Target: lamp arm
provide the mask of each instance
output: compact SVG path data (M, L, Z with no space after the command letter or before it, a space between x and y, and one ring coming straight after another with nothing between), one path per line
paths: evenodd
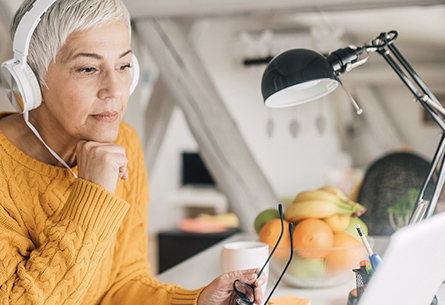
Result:
M417 199L411 216L410 223L416 218L416 212L421 205L428 201L429 203L423 216L414 221L420 221L431 216L436 208L445 179L445 165L444 163L445 157L444 153L445 149L445 125L444 121L445 115L445 110L431 91L421 79L411 66L399 51L393 42L397 37L397 32L393 31L387 34L382 32L379 37L372 41L372 51L376 51L382 56L412 93L443 131L441 139L432 161L429 172L422 186ZM433 195L429 198L425 199L427 187L432 183L434 187ZM400 63L408 74L409 78L396 61ZM433 179L436 173L438 178L434 184ZM396 60L391 55L392 53Z
M431 163L430 171L422 187L416 202L411 218L413 218L414 213L419 205L426 200L429 202L427 209L423 217L419 218L417 221L430 217L433 213L438 202L441 190L445 180L444 162L445 140L443 133L434 157ZM413 94L442 130L442 132L445 132L445 124L443 120L443 115L434 111L428 102L428 100L437 100L431 92L400 54L396 57L416 83L422 90L424 94L423 95L397 64L387 51L382 51L378 51L401 79ZM438 170L437 182L433 184L434 186L434 190L433 195L429 198L425 199L425 191L432 181L434 175ZM392 51L397 48L393 45L388 47Z
M410 224L418 222L425 218L430 217L433 213L437 204L443 184L445 180L444 160L445 142L445 136L443 133L430 166L430 170L421 188L418 196L412 213L410 217ZM427 203L426 212L419 218L416 217L416 212L420 205ZM430 183L433 183L434 187L433 195L429 199L425 199L425 193ZM437 180L435 184L432 180L434 176L438 172ZM437 169L440 165L440 168L437 172Z
M421 93L415 94L417 99L422 102L422 101L427 103L442 115L442 119L445 118L445 110L441 104L433 93L426 85L403 56L394 44L391 44L387 46L390 50L416 83L422 90L424 94L422 95Z
M414 95L416 99L420 99L423 95L422 94L413 83L406 75L400 67L394 60L390 55L390 52L385 49L383 49L378 51L380 54L386 61L400 78Z
M378 50L379 53L393 69L403 82L413 94L415 97L439 126L445 132L445 124L443 120L443 115L441 112L437 113L428 102L429 100L438 102L437 99L420 79L412 68L407 71L410 76L415 79L418 86L422 89L423 93L420 91L418 89L408 76L405 74L401 68L391 56L389 51L385 49L381 50ZM405 66L409 64L404 60L400 61L402 59L396 58ZM392 49L396 46L391 45Z
M443 131L445 131L445 125L443 121L445 117L445 110L434 95L395 46L394 42L398 36L397 31L391 31L387 33L382 33L376 38L369 43L362 47L352 46L337 50L328 55L326 59L332 67L333 71L336 76L349 71L358 66L363 64L368 60L368 55L363 60L358 57L366 53L367 55L371 52L378 52L387 62L401 79L416 98L433 118ZM405 73L396 61L391 56L391 52L411 78L411 80Z
M440 105L440 103L433 93L426 85L414 70L408 62L399 51L395 45L391 43L388 47L394 55L404 67L422 90L427 95L435 102L439 105Z
M425 218L432 216L438 203L439 199L445 180L445 171L443 161L444 163L444 157L442 156L442 158L440 168L438 171L438 176L437 181L434 188L434 192L432 197L431 202L428 206L426 211ZM442 155L443 155L443 149L442 151Z

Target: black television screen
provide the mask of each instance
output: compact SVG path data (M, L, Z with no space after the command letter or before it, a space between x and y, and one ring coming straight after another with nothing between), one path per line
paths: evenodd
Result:
M197 185L214 186L215 184L214 180L201 158L198 152L182 152L182 185Z

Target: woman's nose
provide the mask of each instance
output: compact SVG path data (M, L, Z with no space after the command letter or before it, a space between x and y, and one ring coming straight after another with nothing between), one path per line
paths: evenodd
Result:
M100 88L98 93L100 99L114 98L118 98L122 96L124 91L126 87L127 80L126 82L126 76L120 72L113 70L103 74L100 81Z

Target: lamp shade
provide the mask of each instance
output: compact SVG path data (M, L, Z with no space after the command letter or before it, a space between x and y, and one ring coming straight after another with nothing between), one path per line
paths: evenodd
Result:
M319 98L330 93L339 85L331 65L323 55L314 51L303 49L294 49L282 53L276 56L269 64L263 74L261 88L264 101L267 107L278 108L292 106L308 102Z

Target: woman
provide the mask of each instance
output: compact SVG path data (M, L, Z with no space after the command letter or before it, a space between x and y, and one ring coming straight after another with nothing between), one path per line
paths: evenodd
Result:
M55 2L44 15L32 36L28 61L39 81L43 104L28 113L29 126L21 114L3 114L0 123L0 304L234 304L233 281L237 279L260 286L264 283L264 276L257 279L256 270L237 271L220 276L206 287L192 291L170 284L160 283L151 275L147 258L147 221L148 185L141 145L133 129L122 121L128 101L131 82L130 65L132 59L129 14L120 0L61 0ZM36 0L25 0L15 16L12 27L12 38L23 15ZM257 303L261 302L261 289L255 289ZM45 145L51 148L53 156Z

